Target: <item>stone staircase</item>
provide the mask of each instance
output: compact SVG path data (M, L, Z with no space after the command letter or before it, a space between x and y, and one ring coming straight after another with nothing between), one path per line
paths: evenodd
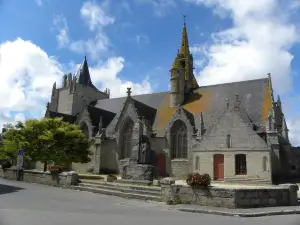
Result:
M235 184L244 183L242 184L253 185L270 185L270 182L267 180L255 177L240 178L238 177L227 177L226 179L225 177L226 183L230 184L230 183Z
M81 181L78 185L74 186L72 186L72 189L91 192L94 193L117 196L127 198L143 200L155 201L160 202L162 201L161 194L161 188L159 187L144 186L140 185L125 184L121 184L112 182L96 181L90 181L81 180Z

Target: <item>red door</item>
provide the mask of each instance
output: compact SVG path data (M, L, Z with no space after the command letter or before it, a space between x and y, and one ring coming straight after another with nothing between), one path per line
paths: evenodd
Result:
M220 154L216 154L215 156L214 154L214 180L224 180L224 155Z
M159 154L161 155L158 155L157 167L158 167L159 176L164 177L165 177L166 173L166 158L164 154Z

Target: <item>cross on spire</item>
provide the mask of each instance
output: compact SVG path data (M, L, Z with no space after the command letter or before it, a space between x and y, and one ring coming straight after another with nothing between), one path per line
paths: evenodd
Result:
M186 16L187 15L183 14L183 19L185 25L186 23Z
M126 92L128 96L130 96L132 92L131 91L131 87L128 87L127 90L127 92Z

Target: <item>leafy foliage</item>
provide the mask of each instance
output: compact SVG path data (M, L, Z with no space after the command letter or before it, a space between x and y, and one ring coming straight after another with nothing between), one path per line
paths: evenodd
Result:
M186 180L187 184L193 187L202 187L200 186L206 187L210 185L211 183L211 177L207 173L200 175L202 174L196 173L192 173L194 174L189 174Z
M40 161L45 163L52 162L56 164L65 164L73 162L80 163L86 163L90 161L90 153L89 148L92 143L86 139L86 137L82 132L78 126L65 122L60 118L44 118L40 120L28 120L24 123L18 122L15 126L7 125L7 130L3 136L3 144L0 149L0 157L7 159L12 159L16 158L18 149L24 149L25 154L24 155L25 159L33 161Z

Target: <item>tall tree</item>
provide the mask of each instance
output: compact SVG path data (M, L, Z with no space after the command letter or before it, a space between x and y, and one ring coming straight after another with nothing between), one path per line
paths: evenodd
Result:
M27 120L25 124L19 123L15 126L9 126L6 132L3 136L3 145L1 148L0 155L4 155L7 158L12 158L12 152L16 157L16 151L21 148L24 149L26 158L33 161L39 161L44 163L44 170L46 170L49 162L62 165L65 164L69 164L73 162L82 163L86 163L90 161L91 152L89 150L91 143L82 132L78 126L65 122L60 118L44 118L40 120Z

